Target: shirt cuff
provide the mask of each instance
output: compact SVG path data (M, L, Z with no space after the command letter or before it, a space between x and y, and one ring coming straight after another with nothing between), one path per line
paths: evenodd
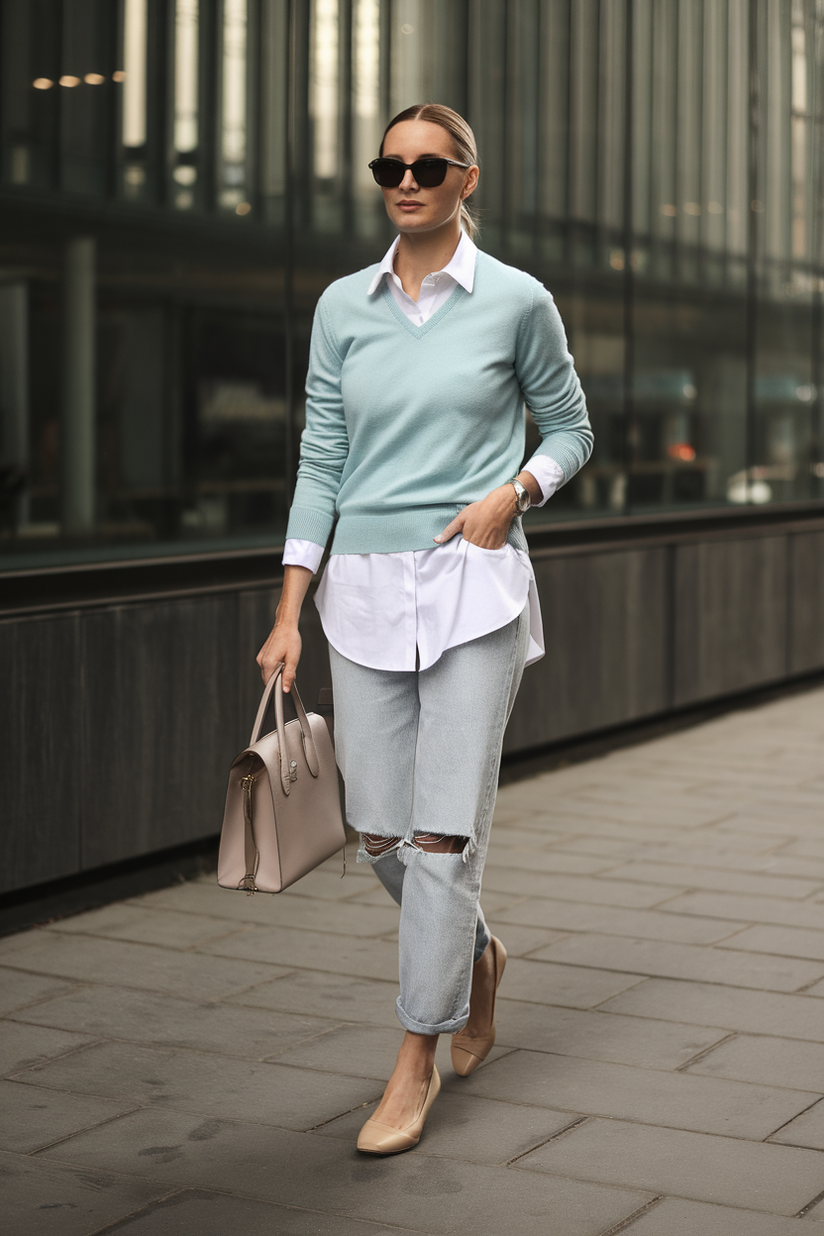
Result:
M286 539L282 561L283 565L294 565L307 568L315 575L321 562L324 551L323 547L312 541L294 538Z
M533 506L543 506L554 493L564 482L564 472L558 463L546 454L534 454L528 462L523 465L521 471L527 471L533 476L541 491L542 497L539 502L533 502Z

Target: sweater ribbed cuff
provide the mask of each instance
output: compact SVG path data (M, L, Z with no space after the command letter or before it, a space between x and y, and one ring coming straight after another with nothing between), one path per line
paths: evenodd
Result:
M290 512L286 535L286 539L309 540L325 548L333 526L333 518L319 511L309 508L302 508L293 506Z

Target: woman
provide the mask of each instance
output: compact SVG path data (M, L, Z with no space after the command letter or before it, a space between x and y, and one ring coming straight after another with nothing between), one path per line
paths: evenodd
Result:
M490 936L478 900L497 783L503 734L524 666L544 654L537 596L519 516L533 503L541 504L582 466L591 452L592 438L583 397L554 301L537 280L476 250L467 202L480 176L474 137L464 119L447 107L428 104L407 109L390 122L372 169L398 237L381 263L334 282L320 298L313 327L301 461L287 532L284 584L273 630L257 658L264 680L284 661L283 690L291 689L301 650L298 622L301 605L337 517L330 561L315 597L330 646L338 760L345 780L348 822L362 835L358 859L369 863L400 908L398 1018L407 1033L379 1108L360 1131L359 1150L386 1155L416 1146L441 1082L433 1062L439 1033L452 1034L452 1064L465 1077L485 1058L495 1041L494 1000L507 957L502 943ZM522 470L525 401L542 433L541 447Z

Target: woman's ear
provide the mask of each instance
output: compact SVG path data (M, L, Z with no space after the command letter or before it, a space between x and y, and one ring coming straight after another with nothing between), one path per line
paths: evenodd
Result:
M461 196L461 201L466 200L476 188L479 177L479 167L473 166L467 172L464 187Z

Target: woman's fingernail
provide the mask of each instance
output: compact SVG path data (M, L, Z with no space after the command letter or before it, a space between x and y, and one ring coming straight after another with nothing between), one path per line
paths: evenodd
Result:
M440 536L436 536L432 539L436 542L441 543L443 538L439 535Z

